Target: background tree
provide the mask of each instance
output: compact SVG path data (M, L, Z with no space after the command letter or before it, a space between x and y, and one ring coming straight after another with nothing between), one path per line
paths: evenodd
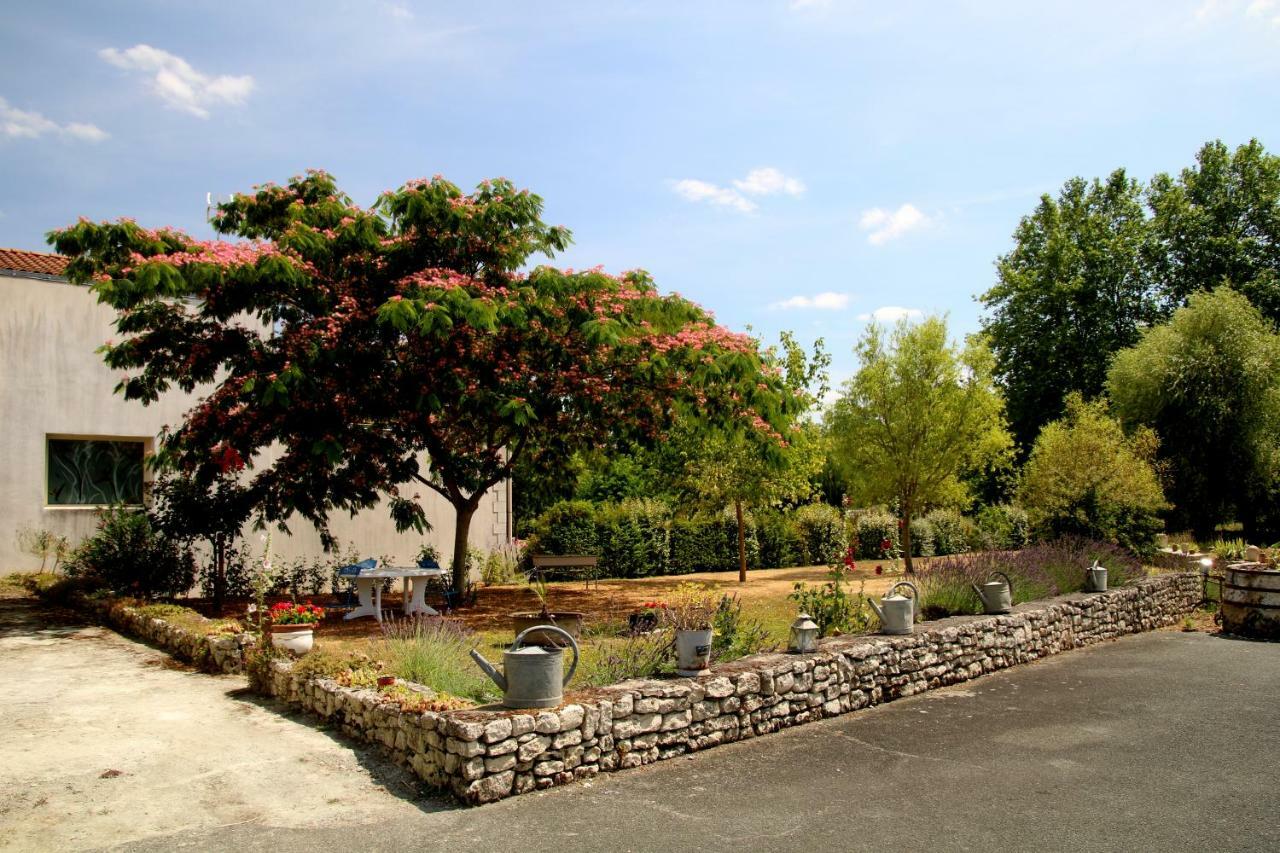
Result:
M828 414L827 424L837 455L849 479L853 498L866 502L896 501L900 513L903 551L908 572L912 571L910 519L929 505L956 499L963 491L960 476L1009 451L1010 439L1004 420L1002 400L993 383L991 353L981 341L972 338L963 349L948 343L946 322L937 316L913 325L903 320L888 335L880 325L871 323L856 349L860 367Z
M194 543L203 542L208 546L208 568L202 574L207 575L215 614L220 611L227 594L227 569L229 561L235 557L235 546L253 512L248 493L231 471L211 470L218 464L210 460L210 469L200 478L162 473L152 488L152 504L150 513L157 531L179 546L190 548Z
M642 271L618 276L544 268L518 272L531 257L564 249L569 232L541 222L541 199L502 180L482 183L470 196L439 176L383 193L371 208L357 207L324 172L310 172L282 186L268 184L221 207L213 222L218 231L255 242L201 242L173 229L145 230L129 220L98 224L84 220L49 236L58 251L69 256L68 278L93 284L99 298L117 310L122 341L104 347L107 364L129 373L119 386L126 398L150 403L172 386L209 391L179 427L162 438L162 462L201 481L211 476L209 460L226 472L241 469L250 502L266 521L283 523L296 513L313 522L328 545L331 510L360 511L384 500L399 528L424 528L423 506L404 487L430 487L455 508L453 575L456 588L465 585L469 525L483 495L524 459L549 472L563 469L576 449L629 440L652 441L678 419L716 424L741 423L775 439L761 447L772 453L797 405L780 376L766 370L754 339L719 328L703 309L677 296L661 296Z
M1167 463L1168 492L1175 506L1170 522L1181 529L1190 527L1200 539L1212 538L1216 524L1240 518L1250 533L1270 526L1276 477L1277 431L1280 420L1280 339L1274 328L1244 296L1226 287L1190 295L1187 306L1176 311L1168 323L1148 330L1137 345L1116 355L1107 384L1117 412L1126 425L1150 425L1160 437L1160 458Z
M739 583L747 582L746 513L758 507L787 500L804 501L813 494L813 479L820 473L825 457L824 437L815 424L793 424L785 433L787 439L780 453L759 445L764 434L756 431L699 428L685 429L673 446L687 448L683 452L687 460L680 477L682 490L695 506L717 510L732 506L736 520ZM782 371L788 391L802 404L797 416L816 404L827 393L830 356L823 349L823 341L817 340L813 357L808 357L791 332L782 332L780 355L772 349L767 355Z
M1167 507L1153 464L1157 440L1151 430L1141 429L1131 438L1126 436L1118 421L1110 416L1105 401L1085 402L1077 392L1067 397L1065 417L1046 425L1036 440L1023 470L1018 495L1036 537L1047 540L1071 534L1116 543L1143 555L1154 549L1155 534L1161 529L1160 513Z
M1280 157L1268 154L1256 138L1232 152L1220 140L1205 144L1197 154L1195 167L1184 169L1176 180L1165 173L1153 177L1147 195L1152 215L1152 267L1170 308L1186 304L1195 292L1228 284L1246 296L1271 322L1280 322Z
M1020 447L1028 449L1042 426L1063 414L1065 396L1074 391L1091 398L1103 392L1110 355L1137 342L1141 328L1160 316L1160 303L1143 257L1149 238L1140 185L1119 168L1103 182L1073 178L1065 183L1056 200L1045 194L1034 212L1021 220L1014 235L1015 249L997 260L998 283L979 298L989 313L982 325L995 358L995 373L1004 390L1011 427Z

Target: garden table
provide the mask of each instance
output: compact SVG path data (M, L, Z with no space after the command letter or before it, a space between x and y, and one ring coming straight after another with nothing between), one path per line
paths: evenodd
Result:
M351 578L357 586L358 606L344 616L346 620L372 615L381 622L382 618L381 598L383 581L387 579L404 579L404 601L403 610L405 615L421 614L430 616L439 615L438 611L426 604L425 593L430 579L445 576L445 570L438 568L404 567L388 566L362 572Z

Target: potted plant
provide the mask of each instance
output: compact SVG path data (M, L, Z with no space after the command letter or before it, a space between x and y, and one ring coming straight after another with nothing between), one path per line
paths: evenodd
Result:
M270 613L270 630L273 647L299 654L305 654L312 649L314 642L314 628L324 615L324 609L310 603L303 604L287 602L280 602L272 606Z
M525 576L526 587L538 598L540 609L535 612L521 612L511 614L514 630L517 636L526 629L540 625L552 625L560 628L567 632L576 640L580 635L584 613L577 611L551 611L548 604L550 588L544 573L535 572ZM525 643L534 645L559 647L563 645L563 639L551 632L539 632L535 631L526 636Z
M718 597L710 590L694 583L681 583L662 609L662 617L665 623L674 628L677 653L677 674L684 676L696 676L709 671L713 632L712 627L718 604Z

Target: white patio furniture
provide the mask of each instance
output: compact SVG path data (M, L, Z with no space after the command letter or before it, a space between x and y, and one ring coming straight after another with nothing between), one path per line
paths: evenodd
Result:
M424 595L431 580L446 575L445 569L388 566L364 571L358 575L348 578L355 583L357 589L358 605L344 616L345 621L370 615L382 622L382 582L388 579L402 579L404 584L404 600L403 611L406 616L418 614L430 616L439 615L438 611L426 604Z

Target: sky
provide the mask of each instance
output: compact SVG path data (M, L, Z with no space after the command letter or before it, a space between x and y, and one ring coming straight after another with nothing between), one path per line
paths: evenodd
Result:
M571 228L575 244L553 262L567 267L649 270L662 290L679 292L711 309L721 323L771 342L786 328L807 342L824 337L837 384L857 368L851 350L869 321L945 313L957 338L980 328L980 304L1020 217L1073 176L1100 177L1121 166L1141 180L1187 167L1203 142L1219 138L1233 147L1254 138L1280 151L1280 0L1180 0L1081 2L774 0L727 2L537 2L135 2L6 3L0 54L0 246L46 251L45 233L83 217L175 226L207 238L206 193L224 197L313 168L327 169L357 203L370 204L382 190L439 173L468 190L486 177L505 176L545 198L545 220Z

